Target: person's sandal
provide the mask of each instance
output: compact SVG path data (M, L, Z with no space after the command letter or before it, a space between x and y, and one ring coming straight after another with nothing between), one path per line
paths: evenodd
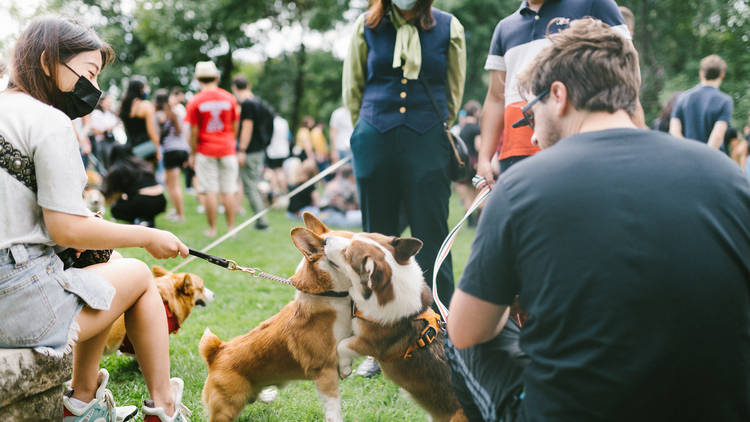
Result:
M170 383L172 394L175 404L175 412L173 416L168 416L163 408L159 407L157 408L151 399L145 401L141 409L145 417L143 422L189 422L187 417L192 414L188 408L182 404L182 399L184 384L180 378L171 378Z
M71 380L65 383L65 392L63 396L63 422L90 421L119 422L123 422L128 420L136 414L137 410L136 406L128 406L116 407L114 401L111 391L106 388L109 377L107 370L103 368L99 370L99 386L96 391L95 398L84 407L77 407L71 401L73 391L71 388Z

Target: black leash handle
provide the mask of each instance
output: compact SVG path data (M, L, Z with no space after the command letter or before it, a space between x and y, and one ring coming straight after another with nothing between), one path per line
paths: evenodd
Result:
M211 263L224 268L229 268L232 262L224 258L204 253L190 248L189 250L189 254L205 260Z

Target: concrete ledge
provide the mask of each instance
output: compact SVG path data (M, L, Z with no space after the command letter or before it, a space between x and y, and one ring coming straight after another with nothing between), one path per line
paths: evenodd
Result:
M29 349L0 349L0 415L3 415L3 421L8 420L13 421L32 420L43 421L52 420L61 421L62 399L62 384L71 377L72 369L72 357L69 353L62 359L50 357L36 353Z

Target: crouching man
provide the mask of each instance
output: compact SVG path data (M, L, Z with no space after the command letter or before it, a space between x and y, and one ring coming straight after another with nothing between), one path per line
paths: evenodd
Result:
M544 151L520 163L501 175L483 213L466 269L450 305L448 353L452 368L452 380L470 419L498 421L750 421L750 185L731 160L704 144L685 142L665 134L635 128L630 117L636 108L640 83L637 55L631 44L599 20L585 19L572 22L570 28L550 37L553 44L541 52L522 79L522 88L533 97L518 124L529 124L535 131L534 140ZM516 296L529 316L522 326L508 311Z

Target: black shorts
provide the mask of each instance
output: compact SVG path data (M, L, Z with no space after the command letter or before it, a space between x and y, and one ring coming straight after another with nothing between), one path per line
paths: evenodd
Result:
M266 157L265 161L266 167L273 169L281 168L286 158L281 158L275 159Z
M181 150L177 150L173 151L169 151L164 153L163 158L163 163L166 170L177 168L182 168L187 161L189 155L187 151Z

